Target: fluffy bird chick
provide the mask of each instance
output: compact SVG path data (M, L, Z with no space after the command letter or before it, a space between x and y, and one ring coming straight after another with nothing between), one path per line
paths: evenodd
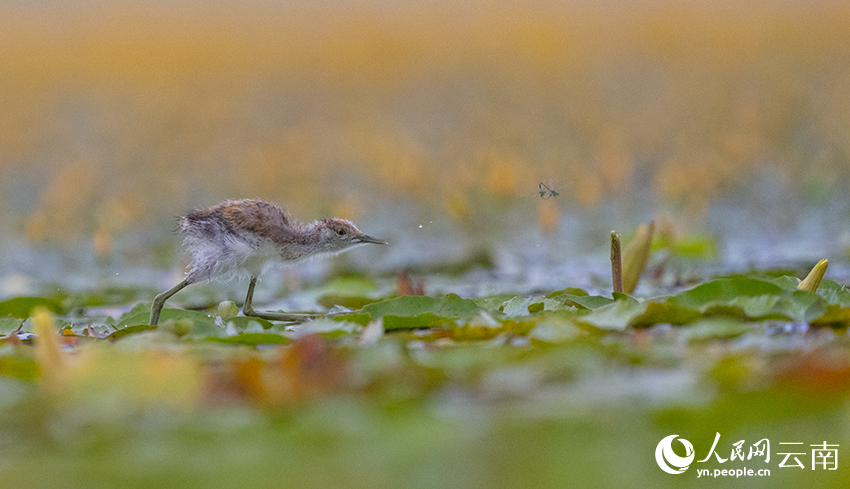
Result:
M150 324L156 326L165 300L192 283L219 278L228 279L237 276L247 276L251 278L243 310L244 315L280 321L301 321L315 316L279 313L262 313L254 311L251 303L256 280L268 262L295 263L316 255L334 255L364 244L387 244L387 242L364 234L350 221L337 218L328 218L304 224L292 219L285 210L276 204L259 200L246 199L226 201L207 209L196 210L180 218L178 229L185 235L184 246L192 257L186 279L170 289L156 296L151 307Z

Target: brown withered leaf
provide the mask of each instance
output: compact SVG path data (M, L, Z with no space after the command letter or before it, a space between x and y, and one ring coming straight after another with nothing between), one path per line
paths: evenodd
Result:
M18 331L13 331L8 335L4 338L0 339L0 343L13 345L17 346L24 345L18 335Z
M403 269L398 271L397 276L397 281L398 295L402 296L409 295L414 295L425 296L425 281L421 281L416 284L413 283L406 270Z

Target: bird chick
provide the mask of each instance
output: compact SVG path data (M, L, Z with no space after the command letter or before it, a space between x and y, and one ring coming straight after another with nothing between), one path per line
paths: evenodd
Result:
M207 209L199 209L179 218L178 230L184 234L184 248L192 256L186 278L174 287L156 296L151 307L150 324L156 326L162 307L167 299L190 284L210 279L229 279L235 276L250 276L249 290L242 310L245 315L280 321L298 321L310 318L315 315L254 312L251 302L257 278L268 262L292 264L316 255L335 255L364 244L387 244L387 242L364 234L350 221L337 218L328 218L304 224L292 219L284 209L274 203L252 199L226 201Z

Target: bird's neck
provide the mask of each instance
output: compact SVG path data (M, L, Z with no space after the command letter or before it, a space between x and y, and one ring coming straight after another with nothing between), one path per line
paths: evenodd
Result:
M321 238L321 229L317 222L313 222L302 226L299 235L299 243L307 247L310 247L316 249L320 248L322 239Z
M287 261L299 261L314 255L323 251L321 236L321 230L316 223L311 223L301 226L296 232L288 233L286 237L282 236L279 242L281 258Z

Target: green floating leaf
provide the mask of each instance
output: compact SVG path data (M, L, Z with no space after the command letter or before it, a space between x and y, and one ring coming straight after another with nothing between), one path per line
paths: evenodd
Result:
M784 290L788 291L792 291L797 290L797 287L800 281L797 277L785 275L781 277L771 280L771 283L776 284Z
M708 282L669 298L667 302L672 305L701 310L701 309L714 303L723 303L731 301L743 296L759 296L769 294L782 294L783 290L780 286L773 283L747 278L726 278Z
M453 321L451 318L440 316L430 313L426 313L414 317L390 315L383 316L384 326L384 330L405 329L428 328L438 327L443 325L447 322Z
M476 304L483 309L492 312L498 312L505 302L516 296L516 294L504 293L491 296L470 299Z
M433 297L427 296L401 296L395 298L382 301L365 306L362 310L362 313L369 316L374 319L387 315L392 315L404 317L411 317L426 313L433 313L441 306L441 301Z
M149 325L150 303L140 303L134 307L127 313L122 316L115 322L115 326L119 328L136 325ZM214 324L214 318L203 312L178 309L163 309L160 316L160 323L172 319L176 321L184 319L190 319L196 324L203 322Z
M329 309L337 305L351 309L360 309L365 306L372 303L378 302L381 299L376 299L360 296L350 296L335 294L328 294L318 298L317 302L322 306Z
M410 317L428 313L443 317L460 318L470 318L475 316L483 309L473 300L461 298L455 294L449 294L443 297L437 298L422 296L404 296L368 305L363 308L363 313L367 314L374 319L388 315L393 315L401 317Z
M807 291L795 290L792 294L792 299L790 303L789 311L792 318L797 321L804 322L808 322L827 313L828 302L818 294Z
M298 326L296 335L301 336L309 334L318 334L326 338L335 338L352 334L359 331L364 324L357 323L351 320L352 315L341 317L321 318L306 322ZM274 330L286 334L285 326L280 325L276 325ZM365 320L368 321L368 316L364 316Z
M846 285L840 284L832 280L827 279L823 279L820 283L818 290L846 290Z
M60 302L52 299L40 297L19 297L0 302L0 316L11 316L24 319L29 317L32 310L37 307L41 307L57 314L62 312L62 306Z
M629 326L636 328L643 328L658 324L670 324L678 326L685 325L697 320L703 316L701 312L683 307L674 305L664 302L648 302L646 305L646 311L635 317L629 322Z
M647 312L648 303L641 303L633 299L631 300L619 300L607 305L593 310L589 313L579 317L575 321L578 325L585 324L594 327L607 330L623 330L637 317Z
M575 288L569 287L562 290L552 292L546 295L546 298L555 298L558 296L564 296L568 295L573 296L588 296L588 293L584 290L580 288Z
M841 329L850 327L850 308L845 307L841 307L837 305L830 305L826 307L826 312L821 316L812 320L809 324L813 327L829 327L835 329Z
M24 322L25 320L20 318L14 317L2 317L0 320L0 335L7 335L12 332L18 330Z
M337 321L346 320L365 325L370 321L383 317L385 330L398 329L432 327L459 319L471 319L480 313L484 309L474 300L461 298L454 294L449 294L443 297L437 298L425 296L403 296L378 302L365 306L359 313L334 317Z
M564 297L566 305L576 307L580 309L586 309L593 310L609 304L613 303L614 299L602 296L585 296L565 295Z
M291 342L290 339L278 334L268 333L258 333L243 333L232 336L224 337L219 337L211 336L206 338L206 340L221 343L247 345L254 346L262 344L287 344Z
M247 328L251 322L259 324L264 329L268 329L273 328L274 324L267 320L261 318L253 317L237 316L224 321L229 324L232 323L236 329L243 330Z
M688 325L688 327L679 329L680 336L688 340L704 340L733 338L747 333L751 328L749 323L736 319L725 317L708 318L700 319Z
M561 300L557 300L548 298L543 298L541 302L533 302L540 299L532 299L532 303L528 305L528 310L529 314L531 314L543 311L549 311L562 310L566 308L565 304Z
M509 317L524 316L529 315L529 309L528 307L531 301L530 297L516 296L504 303L501 309L504 314Z
M116 340L133 334L140 333L146 331L156 330L157 326L139 324L119 329L106 336L107 339Z
M613 292L612 294L613 300L618 301L618 300L622 300L632 302L638 302L636 298L635 298L629 294L620 292Z
M817 294L826 300L827 303L833 305L839 305L842 307L850 307L850 291L844 286L838 284L830 280L824 279L821 283L817 290Z
M727 306L739 307L747 318L758 319L793 319L788 313L791 308L790 301L784 297L777 295L768 295L753 296L749 297L745 296L738 297L732 300L727 302Z
M197 321L189 319L182 319L181 322L191 322L191 326L185 334L175 331L178 335L187 340L206 340L215 337L222 337L226 336L225 330L214 323L209 321ZM227 323L234 322L234 324L239 324L238 318L231 318ZM244 318L256 322L260 322L255 318ZM243 329L248 324L241 323Z

